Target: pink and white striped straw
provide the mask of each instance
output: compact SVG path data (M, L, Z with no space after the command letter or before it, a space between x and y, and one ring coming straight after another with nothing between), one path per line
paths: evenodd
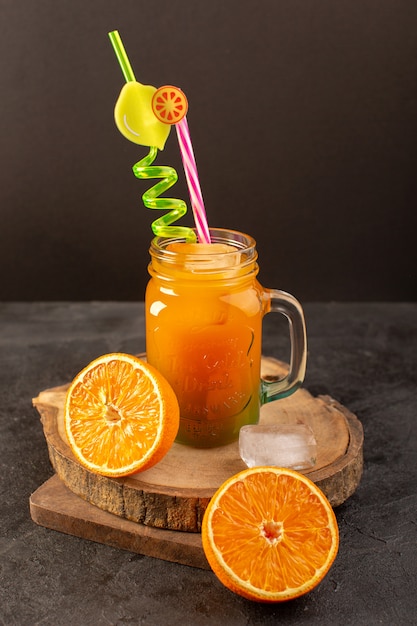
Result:
M211 241L203 199L193 150L187 121L185 116L175 125L186 178L190 195L191 202L199 243L211 243Z

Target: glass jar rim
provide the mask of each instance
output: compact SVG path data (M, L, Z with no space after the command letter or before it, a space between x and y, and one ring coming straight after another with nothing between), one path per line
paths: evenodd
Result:
M202 275L215 277L221 272L224 278L242 276L253 271L258 272L257 260L256 241L250 236L239 231L220 228L210 228L211 244L225 244L231 246L231 250L211 250L209 245L204 246L204 254L174 250L169 250L168 247L173 244L186 243L184 237L162 237L158 236L153 239L149 250L152 259L151 264L156 264L154 271L157 267L160 273L164 269L169 273L171 268L179 269L180 265L188 273L195 275ZM236 253L240 254L236 260ZM193 245L200 245L198 242Z
M254 238L247 234L239 231L222 228L210 228L211 243L219 243L233 246L236 250L230 250L229 253L233 253L237 250L243 250L256 249L256 242ZM170 244L182 243L186 243L185 238L176 236L169 237L163 236L155 236L151 242L151 252L160 250L173 255L179 254L178 252L166 250ZM215 255L220 253L218 252L211 252L208 248L206 253ZM193 256L199 256L192 253L180 253ZM219 254L229 254L226 252L222 252Z

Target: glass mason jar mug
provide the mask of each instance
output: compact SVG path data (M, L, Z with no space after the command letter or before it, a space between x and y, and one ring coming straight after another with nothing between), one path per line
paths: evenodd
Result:
M303 312L300 304L293 296L280 290L262 288L257 279L258 269L256 243L251 237L240 232L221 229L210 229L213 246L199 244L185 246L182 252L181 239L157 237L151 242L149 271L151 278L146 289L146 349L148 362L157 368L171 384L177 396L180 408L180 425L176 442L198 447L211 447L227 444L237 439L242 425L258 423L260 405L290 395L300 386L304 379L306 363L306 333ZM261 379L262 318L269 312L279 312L288 318L291 344L290 370L283 379Z

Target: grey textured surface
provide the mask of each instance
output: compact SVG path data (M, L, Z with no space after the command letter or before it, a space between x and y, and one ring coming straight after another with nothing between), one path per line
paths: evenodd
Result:
M314 394L327 393L358 415L365 430L365 463L363 479L356 493L336 511L340 532L340 552L326 579L309 595L282 605L269 606L248 602L225 589L210 571L205 571L121 551L49 530L34 524L29 515L29 496L52 474L38 413L30 402L42 389L66 383L93 358L108 351L141 352L144 348L144 320L142 303L0 303L0 400L0 625L80 626L190 624L201 626L223 623L232 626L287 624L348 625L415 625L417 562L416 382L417 378L417 304L305 304L309 343L309 359L305 386ZM283 359L286 342L266 323L265 352Z

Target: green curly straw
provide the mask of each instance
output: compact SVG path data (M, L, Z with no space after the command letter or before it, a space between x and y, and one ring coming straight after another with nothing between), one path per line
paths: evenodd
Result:
M153 233L157 236L171 236L183 238L188 242L196 242L195 232L190 228L171 224L181 218L187 211L187 205L183 200L171 198L162 198L158 197L176 183L178 176L174 168L167 166L151 166L157 155L158 149L151 146L148 155L134 165L133 170L135 177L140 179L161 178L162 180L143 194L142 199L146 207L150 209L170 209L168 213L155 220L151 225ZM136 81L134 73L118 31L111 31L109 37L111 42L126 82Z
M136 81L134 73L118 31L113 31L108 34L119 63L126 82L132 82Z

